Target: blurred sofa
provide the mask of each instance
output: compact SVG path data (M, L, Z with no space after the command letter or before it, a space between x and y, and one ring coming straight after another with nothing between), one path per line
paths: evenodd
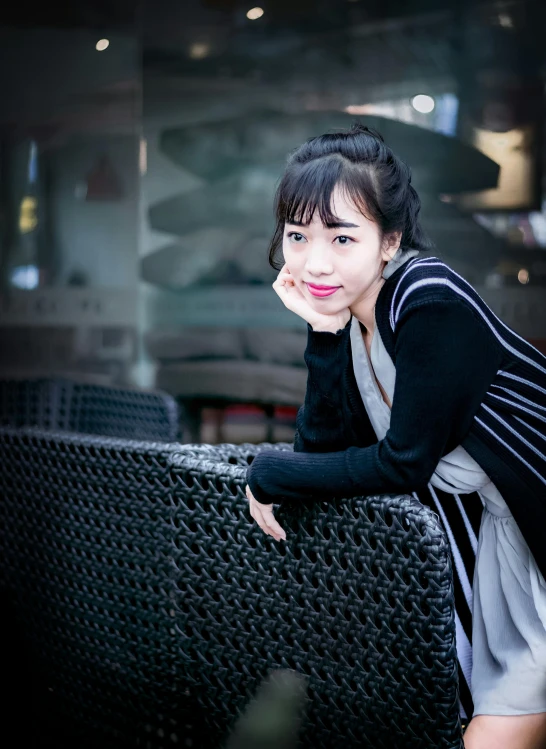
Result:
M147 353L157 362L156 386L180 399L210 397L235 402L246 402L281 405L301 405L305 392L307 373L303 357L306 343L306 331L270 329L248 329L198 327L192 328L150 331L146 336Z
M152 330L145 335L145 346L148 354L157 365L155 386L175 397L184 412L184 417L190 431L189 438L198 442L202 409L208 406L220 407L231 404L244 403L262 406L267 418L272 419L274 406L300 406L304 400L307 377L304 355L307 338L307 330L251 328L190 327Z

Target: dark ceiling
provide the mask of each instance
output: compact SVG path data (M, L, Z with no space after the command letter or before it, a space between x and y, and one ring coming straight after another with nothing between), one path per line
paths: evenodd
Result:
M0 11L0 27L82 29L104 32L123 32L135 35L142 44L145 65L169 67L174 61L176 73L208 75L224 64L249 72L249 62L263 60L262 72L266 72L268 57L274 60L272 72L299 44L329 47L327 52L350 66L353 62L347 49L347 39L360 29L373 28L381 33L399 28L405 33L402 43L412 46L412 33L406 30L412 19L430 16L441 29L441 36L452 45L455 53L459 42L461 54L486 55L492 45L500 45L500 55L494 50L499 62L512 69L520 69L526 58L533 69L544 64L546 47L542 34L546 23L546 3L542 0L356 0L82 0L71 3L52 0L46 4L29 5L8 2ZM475 23L493 29L489 39L476 39L469 44L463 44L461 34ZM208 39L209 49L205 59L189 60L188 49L192 42ZM246 19L246 11L255 5L263 6L265 14L255 22ZM387 64L391 50L386 47L383 61L377 59L377 65ZM525 49L519 60L514 58L514 48ZM525 40L523 45L510 44L517 35ZM499 19L508 18L509 27L500 28Z
M24 28L41 28L45 27L60 28L73 28L125 30L135 29L138 17L139 5L132 0L78 0L78 2L69 3L53 0L51 2L32 5L30 9L27 4L11 3L6 3L0 11L0 25Z
M458 13L481 7L495 9L499 12L523 5L534 5L534 0L507 0L496 2L482 2L474 0L381 0L140 0L80 0L71 4L60 0L53 0L46 4L35 4L30 9L27 4L6 3L0 12L0 26L105 29L132 31L140 27L145 36L149 22L183 17L187 25L200 24L230 24L235 28L246 22L245 15L247 10L257 4L265 9L260 25L269 28L289 28L299 31L314 31L344 26L347 22L360 23L447 11ZM536 0L537 5L543 4Z

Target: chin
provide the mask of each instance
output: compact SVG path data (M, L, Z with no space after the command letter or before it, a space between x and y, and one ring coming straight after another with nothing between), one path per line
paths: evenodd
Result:
M344 306L328 304L324 303L328 301L326 300L319 302L321 303L314 302L312 306L320 313L327 316L335 316L341 313L346 307Z

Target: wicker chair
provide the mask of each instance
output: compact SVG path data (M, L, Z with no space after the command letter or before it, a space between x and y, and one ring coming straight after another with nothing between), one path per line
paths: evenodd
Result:
M74 381L62 378L40 378L32 380L0 380L0 426L37 427L44 430L65 431L125 438L172 442L178 438L179 428L178 406L172 397L160 391L140 391L135 389L111 387Z
M277 669L297 671L306 678L308 696L299 744L304 748L457 749L462 746L458 701L452 581L447 541L435 515L410 497L389 496L282 507L277 514L288 533L287 543L277 544L250 521L244 493L245 467L257 451L271 446L181 446L2 428L0 432L0 460L5 468L0 477L0 539L17 626L38 684L33 708L49 733L83 747L164 747L177 745L219 749L262 680Z

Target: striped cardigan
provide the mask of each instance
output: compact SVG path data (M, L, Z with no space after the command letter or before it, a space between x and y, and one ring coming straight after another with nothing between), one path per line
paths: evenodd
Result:
M390 432L403 431L406 442L418 433L414 403L418 399L423 414L430 388L445 388L440 402L436 393L436 409L444 411L453 424L443 426L443 431L451 430L448 443L443 446L442 455L461 444L489 476L503 496L533 554L542 573L546 576L546 546L542 538L546 525L546 358L502 322L467 282L436 257L418 257L403 263L383 285L375 306L376 323L385 347L396 366L397 355L405 357L398 366ZM336 334L310 332L306 356L309 373L305 404L298 414L295 453L264 452L257 456L248 472L247 480L256 499L264 503L313 495L337 493L344 497L405 490L409 493L427 485L435 466L430 461L439 459L409 447L395 452L403 440L388 437L379 444L361 400L352 368L349 324ZM419 382L421 372L415 364L421 339L431 338L430 329L434 329L433 347L427 351L439 363L435 382ZM446 349L452 339L460 346L472 346L473 372L466 375L457 364ZM449 392L449 374L445 361L456 370L458 386L466 385L467 404L460 403L461 394ZM458 411L449 410L443 403L458 400ZM393 425L397 397L404 402ZM427 449L433 451L433 434ZM479 381L479 392L472 386Z
M474 418L470 430L460 443L489 476L501 493L523 534L542 573L546 577L546 545L543 540L546 533L546 357L499 319L469 284L437 257L410 259L393 276L380 305L376 306L376 321L386 348L395 363L395 342L397 325L408 306L457 297L485 322L504 350L503 365L497 372Z

